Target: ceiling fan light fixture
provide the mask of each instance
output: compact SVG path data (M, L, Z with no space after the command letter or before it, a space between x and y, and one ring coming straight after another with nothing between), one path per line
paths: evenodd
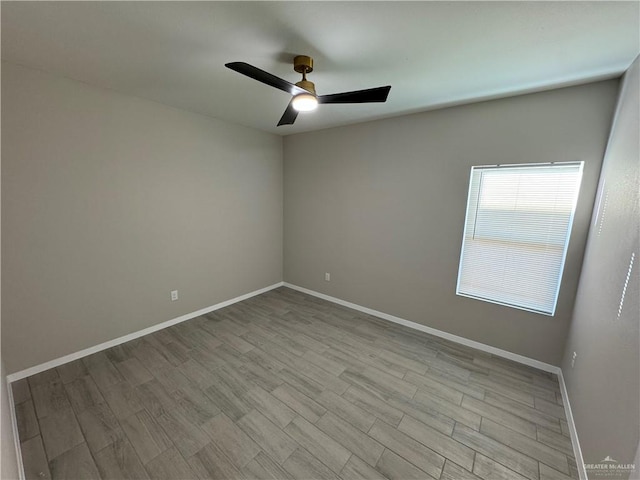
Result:
M299 112L303 112L312 111L316 109L318 104L317 98L313 95L309 93L302 93L295 96L292 101L292 107Z

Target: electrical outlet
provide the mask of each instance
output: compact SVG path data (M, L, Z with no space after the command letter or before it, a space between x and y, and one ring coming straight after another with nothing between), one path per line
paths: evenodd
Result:
M577 353L575 352L573 352L571 361L571 365L572 369L574 367L577 355Z
M173 290L172 292L171 290L171 301L174 301L178 300L178 292L177 290Z
M325 273L325 281L329 282L330 280L330 273Z

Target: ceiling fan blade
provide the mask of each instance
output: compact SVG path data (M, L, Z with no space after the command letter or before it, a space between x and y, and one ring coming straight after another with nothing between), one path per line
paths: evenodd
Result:
M265 84L276 88L291 94L296 95L302 93L308 93L307 91L285 80L244 62L231 62L224 65L228 68L251 78Z
M383 86L385 87L380 87L362 90L326 95L318 96L318 103L325 104L337 104L360 103L385 102L392 86Z
M292 105L292 100L288 105L286 109L278 123L278 126L285 125L290 125L294 123L298 115L298 111L294 109Z

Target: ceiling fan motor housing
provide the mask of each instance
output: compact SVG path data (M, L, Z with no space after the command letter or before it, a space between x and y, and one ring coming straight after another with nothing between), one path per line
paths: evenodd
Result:
M307 80L302 80L294 84L299 87L304 89L311 93L312 95L316 96L315 86L314 83Z

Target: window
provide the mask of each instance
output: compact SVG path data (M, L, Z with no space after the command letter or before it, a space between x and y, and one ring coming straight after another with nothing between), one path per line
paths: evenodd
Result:
M582 175L583 162L472 167L456 294L548 315L554 314L575 209Z

